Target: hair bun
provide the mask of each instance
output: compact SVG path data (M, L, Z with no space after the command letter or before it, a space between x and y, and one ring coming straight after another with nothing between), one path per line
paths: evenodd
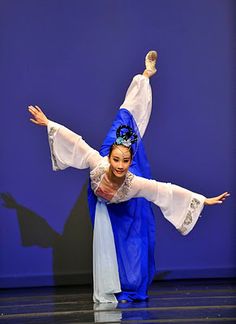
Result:
M122 125L120 126L119 126L116 132L116 140L114 144L121 145L125 145L123 146L129 147L134 143L136 142L138 138L137 134L133 132L133 130L130 126L126 125Z

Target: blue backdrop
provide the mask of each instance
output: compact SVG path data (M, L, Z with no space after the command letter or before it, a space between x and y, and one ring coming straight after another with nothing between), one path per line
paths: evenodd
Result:
M86 192L87 170L68 169L62 172L52 172L51 167L46 129L29 123L28 104L36 104L42 107L49 118L63 124L83 136L90 145L98 150L109 128L133 75L142 72L144 57L149 48L159 51L158 74L152 79L153 97L153 111L149 127L144 140L153 175L157 180L175 183L208 196L216 195L227 190L231 192L231 197L223 206L206 207L198 224L190 235L183 237L164 219L156 207L157 223L157 240L156 259L160 278L170 278L227 277L236 275L236 220L233 205L235 194L235 138L233 132L235 125L235 53L234 48L236 32L235 2L228 0L148 0L111 1L107 0L0 0L0 102L1 116L0 139L1 150L0 191L2 195L2 204L0 208L0 287L43 285L88 282L91 277L91 246L92 232L87 211Z

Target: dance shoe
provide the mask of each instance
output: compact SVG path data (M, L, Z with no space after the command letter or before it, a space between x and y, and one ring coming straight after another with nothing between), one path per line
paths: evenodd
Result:
M156 51L149 51L146 56L145 59L146 72L148 73L149 77L155 74L157 70L156 69L156 63L158 55Z

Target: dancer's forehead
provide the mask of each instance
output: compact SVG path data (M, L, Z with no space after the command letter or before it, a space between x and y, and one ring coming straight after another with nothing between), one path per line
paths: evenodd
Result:
M114 145L112 151L112 156L116 156L124 158L131 158L131 153L129 149L129 148L126 147L122 145Z

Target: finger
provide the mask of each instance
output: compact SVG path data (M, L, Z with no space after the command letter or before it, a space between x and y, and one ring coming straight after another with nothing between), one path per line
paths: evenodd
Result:
M34 108L34 107L30 107L28 110L32 113L35 114L39 112Z
M35 106L39 112L42 112L41 108L39 106L35 105Z
M33 106L33 110L37 113L40 112L34 107Z
M223 200L223 201L227 199L228 196L229 198L230 194L228 194L224 196L221 200Z
M228 193L229 192L225 192L221 195L227 195Z
M222 194L217 197L218 199L222 199L224 197L229 193L226 192Z
M30 121L36 124L39 124L37 121L31 118Z
M230 195L228 194L224 194L222 198L220 199L224 200Z
M31 110L35 110L35 107L31 106L29 106L28 109Z
M34 107L36 106L31 105L27 107L30 109L35 110L37 111L38 110Z
M35 111L33 110L31 109L33 108L30 108L28 109L31 114L36 115Z

